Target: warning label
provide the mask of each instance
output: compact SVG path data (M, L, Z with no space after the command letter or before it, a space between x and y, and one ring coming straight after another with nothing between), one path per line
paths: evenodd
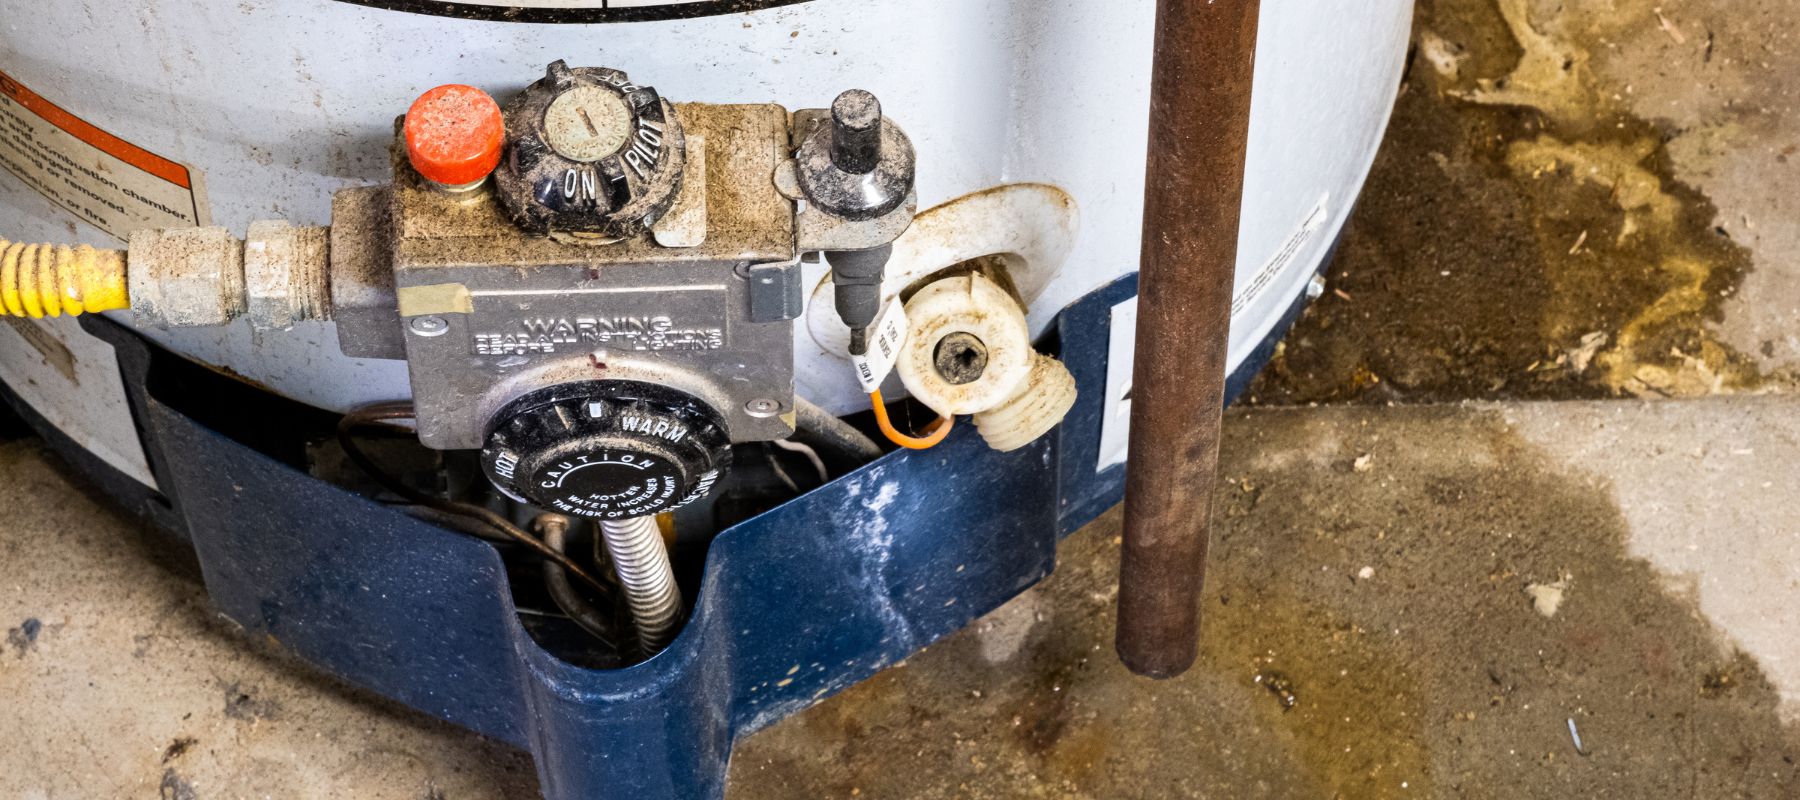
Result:
M0 71L0 167L87 222L122 240L139 229L202 226L208 225L199 173L184 165L156 155L97 128L34 93Z
M1276 277L1283 273L1330 218L1328 206L1329 194L1321 198L1299 227L1253 277L1250 283L1242 288L1234 297L1231 314L1234 318L1269 289Z

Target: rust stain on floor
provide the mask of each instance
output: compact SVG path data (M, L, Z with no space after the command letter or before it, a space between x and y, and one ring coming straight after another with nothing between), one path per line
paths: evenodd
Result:
M733 796L752 798L1049 798L1792 797L1800 793L1800 737L1778 720L1779 698L1753 662L1724 643L1687 600L1666 593L1666 580L1623 548L1625 526L1607 486L1562 471L1513 434L1497 414L1420 407L1374 411L1355 408L1234 412L1228 423L1201 662L1189 675L1161 684L1129 676L1111 653L1119 516L1111 513L1063 544L1058 572L1030 595L909 661L741 744L732 767ZM1563 602L1551 618L1537 609L1528 587L1560 584ZM1381 413L1378 427L1358 420Z
M1472 398L1539 399L1621 396L1696 396L1792 384L1792 375L1765 375L1712 331L1724 306L1752 267L1751 255L1714 222L1719 210L1704 195L1673 177L1668 124L1634 117L1593 75L1590 50L1613 32L1597 19L1640 20L1650 14L1647 1L1623 0L1601 9L1510 1L1429 0L1420 5L1415 50L1388 140L1328 280L1332 289L1311 308L1248 396L1252 403L1442 401ZM1560 34L1572 28L1583 32L1579 42Z

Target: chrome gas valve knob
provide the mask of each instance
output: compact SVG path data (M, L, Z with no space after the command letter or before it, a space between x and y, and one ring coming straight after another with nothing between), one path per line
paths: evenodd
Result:
M899 127L885 119L878 99L868 91L853 88L836 96L826 120L821 121L803 141L796 154L796 180L807 201L824 215L851 223L868 223L894 213L915 196L916 156L909 138ZM851 333L849 352L859 356L867 350L867 331L880 311L883 274L891 253L890 238L860 246L826 250L826 259L832 268L836 310Z
M914 189L917 159L909 138L899 127L884 118L880 102L872 93L857 88L841 93L832 103L828 121L817 126L804 141L797 152L799 186L809 201L832 216L851 221L866 221L881 217L902 206Z

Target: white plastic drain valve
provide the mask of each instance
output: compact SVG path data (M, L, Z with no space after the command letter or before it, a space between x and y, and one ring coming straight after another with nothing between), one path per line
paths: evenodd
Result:
M978 273L937 280L923 288L905 304L910 331L897 366L903 384L913 397L943 416L970 415L989 446L1001 451L1015 450L1036 440L1060 422L1073 406L1076 394L1074 379L1060 362L1033 350L1024 311L1009 293Z

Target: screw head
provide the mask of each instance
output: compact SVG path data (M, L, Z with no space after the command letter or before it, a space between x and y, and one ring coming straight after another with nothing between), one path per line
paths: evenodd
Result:
M409 323L409 328L414 334L424 337L435 337L447 333L449 329L449 324L442 316L428 315L412 318Z
M934 366L939 376L952 385L965 385L979 380L985 373L989 359L988 348L982 340L968 332L954 332L939 340L933 352Z
M758 398L745 403L745 412L752 417L761 419L776 416L782 410L782 404L775 400L764 398Z

